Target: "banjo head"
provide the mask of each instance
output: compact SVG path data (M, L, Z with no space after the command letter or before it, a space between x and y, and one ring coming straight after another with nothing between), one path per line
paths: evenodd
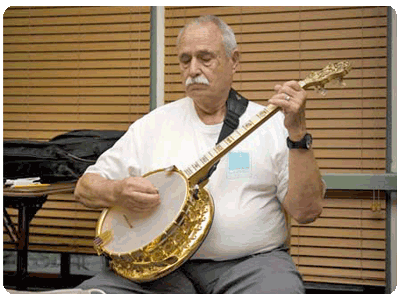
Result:
M142 176L151 182L159 191L161 203L155 209L150 212L130 214L123 208L118 206L105 210L100 218L97 230L97 236L102 236L102 234L111 232L113 238L102 247L104 252L111 256L114 255L125 255L137 250L150 243L167 230L179 215L189 195L187 179L177 171L167 172L163 170L158 170Z

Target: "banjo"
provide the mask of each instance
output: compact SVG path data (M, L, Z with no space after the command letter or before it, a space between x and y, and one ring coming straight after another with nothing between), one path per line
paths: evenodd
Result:
M104 209L97 223L94 244L95 249L99 255L104 255L110 259L110 267L121 276L136 282L148 282L162 277L170 273L179 267L194 254L206 237L212 223L214 212L214 203L212 197L205 187L209 179L203 180L212 166L246 137L280 110L277 106L269 104L241 127L236 130L184 170L179 170L175 166L150 172L144 175L159 191L161 202L156 209L150 212L130 214L120 206ZM325 84L333 80L340 81L351 69L350 63L345 61L327 65L323 70L312 73L299 83L302 88L314 87L322 92Z

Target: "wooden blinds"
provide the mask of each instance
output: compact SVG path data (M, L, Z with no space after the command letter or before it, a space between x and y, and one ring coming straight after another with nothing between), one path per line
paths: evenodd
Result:
M329 85L326 96L309 91L306 114L308 131L314 136L314 151L322 173L385 173L386 137L387 69L387 7L230 7L167 7L165 13L165 63L165 102L171 102L184 96L176 52L176 37L181 27L190 20L202 15L211 14L219 16L234 30L241 55L241 61L238 73L234 76L234 87L246 97L261 104L266 104L267 99L273 95L274 84L305 78L309 72L321 69L328 63L346 60L351 62L353 69L345 79L346 88ZM292 222L291 250L298 268L306 281L376 285L385 285L385 224L384 195L378 191L329 191L325 200L325 209L320 219L309 225L300 225Z
M4 72L3 109L4 114L3 133L5 139L27 139L46 140L64 132L80 129L102 129L126 130L131 123L149 111L150 59L150 7L10 7L5 12L3 18L3 68Z
M10 7L5 12L3 18L3 60L4 75L3 106L3 139L20 139L47 140L65 132L81 129L116 130L126 130L131 123L149 111L150 73L150 7ZM100 211L86 208L75 201L72 194L51 195L32 221L29 250L61 251L94 253L93 246L94 229ZM17 211L9 208L13 221L17 223ZM5 247L12 248L8 235L4 235Z

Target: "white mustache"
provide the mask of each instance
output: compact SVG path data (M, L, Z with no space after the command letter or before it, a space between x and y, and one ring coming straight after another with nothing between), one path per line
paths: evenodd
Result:
M192 84L202 84L209 85L209 81L205 77L201 76L198 76L194 78L190 77L188 77L185 83L186 86L188 86Z

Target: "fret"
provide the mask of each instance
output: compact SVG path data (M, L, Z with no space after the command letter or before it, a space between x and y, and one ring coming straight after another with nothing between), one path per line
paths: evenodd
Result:
M241 127L237 129L237 131L241 137L245 131L242 127Z
M200 168L199 164L196 162L192 164L192 168L196 171Z
M209 160L205 154L204 156L200 158L200 161L204 164L206 164Z
M215 155L214 155L212 151L213 151L213 148L211 149L207 152L207 154L210 160L212 160Z
M218 152L219 154L224 148L223 149L222 145L218 144L218 146L217 144L215 148Z
M228 141L226 139L222 141L221 144L225 145L224 148L228 147L229 145Z
M218 152L215 147L213 148L209 151L211 158L212 159L219 154L218 153Z
M251 119L252 123L252 127L253 126L257 125L260 121L261 120L257 117Z
M193 171L189 168L191 167L188 168L184 171L188 177L192 175L193 173Z
M213 158L213 157L210 152L208 152L204 155L207 157L208 161L208 162L212 160Z
M264 117L267 113L266 109L264 109L257 114L257 115L260 119Z
M236 130L232 132L231 136L234 136L235 140L236 139L241 136L240 135L240 134L237 129Z
M272 105L268 106L265 110L266 110L266 114L268 114L274 110L276 108Z
M244 126L244 127L247 131L249 129L253 126L253 122L251 120L247 122Z

